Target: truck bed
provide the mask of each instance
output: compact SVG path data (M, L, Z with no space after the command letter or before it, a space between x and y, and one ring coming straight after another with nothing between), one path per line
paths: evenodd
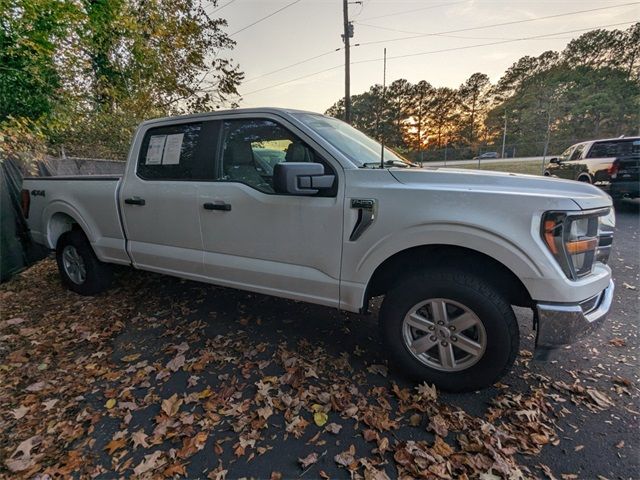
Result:
M30 204L29 209L29 222L34 242L43 244L52 249L57 248L51 238L57 238L56 231L66 231L71 218L80 219L86 223L80 226L86 234L100 260L113 263L128 264L130 260L125 249L126 244L123 227L120 219L117 193L121 183L121 175L80 175L68 176L26 177L23 182L23 188L29 191Z

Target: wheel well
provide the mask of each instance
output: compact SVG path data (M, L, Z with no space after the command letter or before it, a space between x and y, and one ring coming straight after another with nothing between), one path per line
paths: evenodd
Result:
M61 235L68 231L75 230L81 230L81 228L77 222L70 216L61 212L57 212L51 218L48 227L48 236L51 247L55 249L58 241Z
M426 268L444 266L462 269L476 273L492 283L496 288L505 293L511 304L519 306L530 307L532 303L532 299L523 283L511 270L496 260L480 252L462 247L447 245L429 245L410 248L393 255L376 268L370 280L366 290L364 305L365 309L372 297L383 295L395 286L406 276Z
M583 182L592 183L592 181L591 176L587 173L583 173L578 176L577 180Z

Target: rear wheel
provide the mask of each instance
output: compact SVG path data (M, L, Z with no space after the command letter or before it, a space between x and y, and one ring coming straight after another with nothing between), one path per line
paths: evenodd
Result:
M380 322L384 340L399 369L411 378L436 384L441 389L451 391L473 391L490 386L509 371L515 359L519 345L519 332L516 318L510 304L497 289L477 275L460 270L431 270L407 279L387 294L380 311Z
M93 295L108 289L112 279L111 266L98 260L88 240L82 231L74 230L64 233L58 240L56 251L56 258L62 282L67 288L82 295Z

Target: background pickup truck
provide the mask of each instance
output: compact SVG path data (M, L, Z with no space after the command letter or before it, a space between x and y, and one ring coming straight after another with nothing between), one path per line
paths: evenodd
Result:
M378 315L382 332L393 366L410 377L432 382L447 390L471 390L489 386L510 370L519 348L519 332L513 304L533 309L539 353L569 343L590 332L605 320L614 292L608 260L615 220L610 197L593 186L577 182L522 175L438 168L418 169L373 140L339 120L312 113L278 109L249 109L145 121L136 132L123 177L57 177L25 179L22 201L34 240L55 250L62 281L70 289L83 295L96 294L110 286L112 263L189 279L324 305L353 312L367 311L371 297L385 296Z
M595 185L606 191L614 198L637 198L640 194L640 137L621 137L619 138L597 140L575 144L567 149L558 157L551 158L548 166L545 172L545 176L551 176L575 180Z

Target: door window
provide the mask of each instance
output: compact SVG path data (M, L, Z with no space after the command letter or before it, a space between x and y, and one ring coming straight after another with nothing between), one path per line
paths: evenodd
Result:
M243 183L265 193L274 193L273 182L273 173L276 164L284 162L313 162L325 165L325 171L331 171L330 167L321 159L317 153L291 132L274 121L265 119L247 119L223 121L223 129L218 180Z
M172 125L153 128L147 131L143 140L139 154L137 168L137 176L147 180L204 180L213 178L213 170L211 160L207 163L203 152L204 148L211 147L205 139L215 137L208 130L213 127L212 122L200 123Z
M585 147L585 144L579 144L575 149L571 155L570 161L571 160L578 160L582 158L582 154Z

